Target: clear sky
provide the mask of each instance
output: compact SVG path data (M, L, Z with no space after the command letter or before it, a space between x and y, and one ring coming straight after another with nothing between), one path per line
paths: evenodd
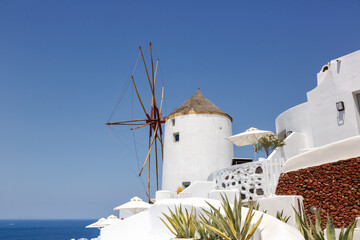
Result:
M306 101L306 92L316 87L316 73L331 60L360 49L360 4L357 0L251 1L81 1L31 1L1 0L0 5L0 219L49 218L99 218L113 214L112 208L125 202L136 195L146 200L142 183L137 176L137 159L131 149L133 143L124 137L118 145L105 125L118 100L134 64L139 44L147 50L148 41L152 42L161 63L161 80L165 85L165 114L179 106L200 88L204 96L233 117L233 133L239 133L250 127L275 131L275 118L284 110ZM125 97L112 120L124 120L132 117L129 106L133 104L137 112L141 107L130 97ZM235 155L241 157L252 157L251 148L235 149ZM139 158L142 162L146 154L143 138L139 132ZM138 76L139 86L143 80Z

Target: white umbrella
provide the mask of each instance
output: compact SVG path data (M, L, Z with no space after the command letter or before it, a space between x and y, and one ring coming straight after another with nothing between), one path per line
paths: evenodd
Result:
M107 219L103 218L100 218L98 221L87 226L85 227L88 228L101 228L102 221L103 222Z
M137 196L133 198L130 201L115 208L113 209L116 210L129 210L134 214L138 213L149 208L152 205L143 201L138 197Z
M274 133L270 131L260 130L252 127L250 128L244 132L225 138L237 146L240 146L253 145L254 155L254 160L256 160L255 144L258 143L259 139L270 135L274 135Z
M101 224L105 226L104 227L111 225L120 221L121 221L120 219L113 215L111 215Z
M107 219L103 218L100 219L96 222L85 227L88 228L102 228L108 226L109 226L120 221L122 221L115 216L114 215L110 215Z

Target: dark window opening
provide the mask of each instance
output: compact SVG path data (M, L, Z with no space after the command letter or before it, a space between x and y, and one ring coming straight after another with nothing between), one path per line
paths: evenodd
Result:
M189 181L185 182L182 182L183 187L186 188L189 186L190 186L191 182Z
M250 158L233 158L232 161L232 165L238 165L240 164L252 162L252 159Z
M173 134L174 142L179 142L180 139L179 134L180 133L175 133Z
M357 106L357 107L360 114L360 93L358 93L354 96L356 96Z

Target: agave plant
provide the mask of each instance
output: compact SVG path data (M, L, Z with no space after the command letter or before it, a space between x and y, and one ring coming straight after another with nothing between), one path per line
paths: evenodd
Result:
M283 209L281 212L277 212L276 217L276 218L285 223L287 223L290 218L290 216L283 216Z
M160 218L161 220L172 233L178 238L195 238L195 234L196 230L195 226L196 216L196 210L192 207L190 214L186 208L184 213L181 203L179 207L175 206L175 208L174 213L169 207L170 216L164 213L163 214L166 219L170 224L170 225L166 223L165 219ZM172 227L170 227L171 224Z
M208 230L209 229L205 227L204 224L209 225L215 228L218 228L218 225L213 221L207 217L200 213L199 218L196 222L195 220L195 225L196 229L197 237L202 240L222 240L223 238L217 234L212 231ZM215 213L211 210L210 209L211 214L213 214Z
M302 213L303 217L301 217L301 214L294 209L296 218L296 222L299 227L300 231L306 240L325 240L324 232L322 228L321 213L320 215L321 209L318 209L316 213L315 226L312 222L311 219L307 220L306 218L304 209L302 209ZM353 221L347 228L345 232L344 228L343 226L339 235L338 240L353 240L353 235L357 221ZM336 240L335 229L332 221L329 216L327 216L326 231L326 240Z
M254 226L250 229L252 219L254 215L254 206L253 202L250 203L248 212L242 224L242 209L241 198L237 199L236 197L232 208L227 197L222 195L222 200L221 205L225 213L225 216L223 216L219 209L215 208L214 206L207 202L210 207L212 211L203 210L205 214L201 221L203 225L208 231L213 233L221 237L220 239L233 240L247 240L251 238L259 225L261 221L263 216L261 216ZM209 222L205 221L206 217L211 220L211 225Z

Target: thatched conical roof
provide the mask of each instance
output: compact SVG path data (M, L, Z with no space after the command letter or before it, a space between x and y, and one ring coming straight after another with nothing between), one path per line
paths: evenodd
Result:
M228 118L232 121L232 117L227 114L219 108L215 106L212 102L205 98L200 91L199 87L193 96L192 96L187 100L179 107L172 112L167 118L168 119L178 116L182 115L197 114L214 114L224 116Z

